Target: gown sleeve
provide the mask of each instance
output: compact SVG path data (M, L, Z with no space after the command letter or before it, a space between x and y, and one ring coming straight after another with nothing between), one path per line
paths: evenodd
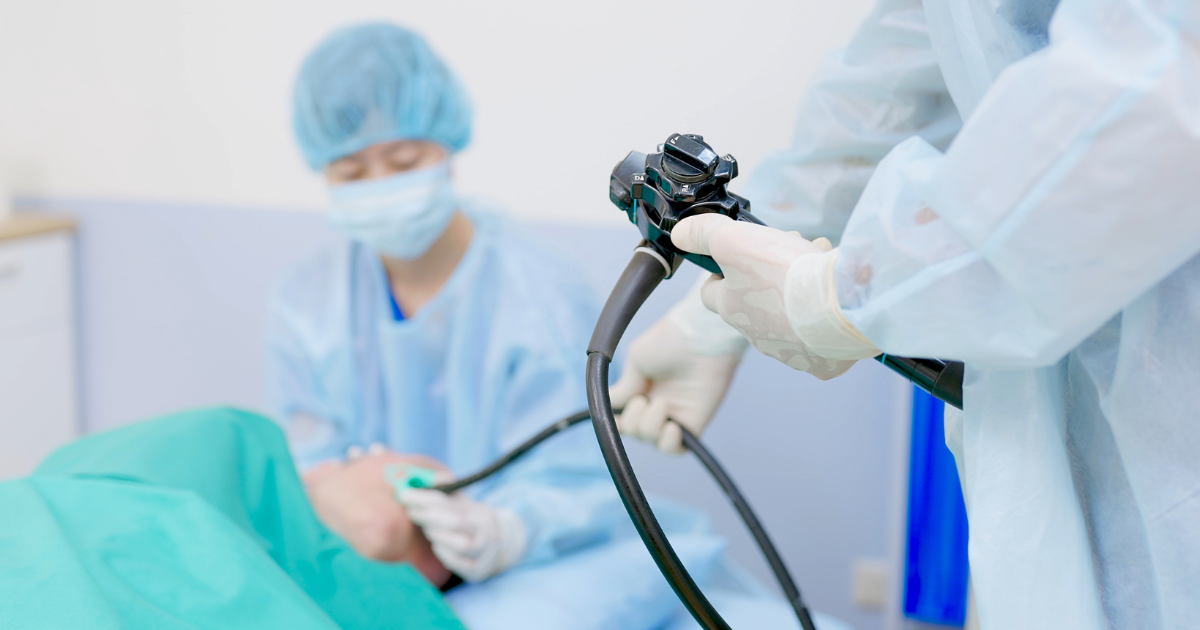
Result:
M881 0L845 49L831 53L820 66L801 104L791 148L769 156L750 176L743 193L752 203L751 211L770 226L798 231L808 239L825 237L837 244L848 218L879 161L901 142L915 135L938 147L946 147L962 124L945 84L932 47L921 0Z
M288 293L288 287L285 283L277 289L270 302L266 336L269 403L272 415L285 429L290 447L298 469L303 471L322 461L342 458L350 444L348 431L320 395L323 387L303 333L303 314L296 304L301 303Z
M527 530L529 545L524 562L542 562L579 548L609 540L615 527L629 525L616 495L589 423L581 423L546 442L501 473L493 483L485 484L480 500L511 509L520 517ZM511 449L554 422L587 408L584 380L587 342L599 311L588 289L567 286L552 300L545 301L540 308L550 323L534 339L509 348L505 363L511 368L505 380L505 394L500 416L502 452ZM537 318L528 318L531 327Z
M1200 213L1196 212L1196 165L1200 163L1200 51L1196 39L1200 16L1196 2L1139 3L1126 0L1063 0L1051 24L1049 46L1004 69L946 153L919 137L899 145L879 166L844 232L836 269L839 301L847 318L886 353L964 360L979 367L1004 368L1038 367L1054 363L1134 300L1200 251Z

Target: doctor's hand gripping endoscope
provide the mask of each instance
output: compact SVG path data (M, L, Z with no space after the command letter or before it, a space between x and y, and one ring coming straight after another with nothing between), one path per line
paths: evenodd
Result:
M706 213L722 214L736 220L764 225L762 221L751 214L749 201L727 190L728 181L738 176L738 164L732 155L719 156L699 135L673 134L657 152L649 155L634 151L615 167L610 178L609 198L637 226L645 241L638 251L660 258L665 271L664 279L672 276L684 258L715 274L721 274L719 266L711 257L679 250L671 242L671 231L678 222L690 216ZM939 400L962 409L963 363L929 359L911 359L882 354L875 358Z
M475 474L432 489L450 493L493 476L549 438L591 418L606 463L617 490L643 542L682 603L705 630L731 630L694 582L668 541L641 488L622 443L608 392L608 371L615 349L631 319L660 282L673 275L685 258L711 272L721 273L713 258L681 251L671 244L670 231L682 219L699 213L720 213L735 220L762 223L749 212L749 201L727 191L727 183L737 175L737 163L731 155L719 156L700 136L675 134L653 155L632 152L615 168L610 179L610 198L635 223L644 237L606 303L589 344L586 380L589 409L556 422ZM804 630L816 630L811 617L788 570L766 532L732 480L694 434L681 425L684 447L694 453L721 487L753 535ZM963 363L925 359L913 359L883 355L875 358L945 403L962 408ZM412 487L428 487L424 482Z

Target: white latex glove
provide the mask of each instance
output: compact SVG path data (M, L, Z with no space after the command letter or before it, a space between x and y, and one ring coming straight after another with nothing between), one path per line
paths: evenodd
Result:
M707 278L705 273L682 301L632 343L621 377L609 391L614 407L624 407L623 413L617 418L621 432L655 444L660 450L670 453L683 452L681 431L677 425L665 422L668 417L698 435L702 433L724 398L748 343L740 333L703 307L699 290Z
M741 332L757 350L795 369L808 372L824 380L843 374L859 359L876 356L881 352L843 317L837 300L833 272L837 253L826 238L806 241L798 232L786 232L746 222L736 222L722 215L704 214L683 219L672 231L672 243L686 251L712 256L724 272L724 277L712 276L701 291L704 305Z
M474 501L459 493L449 495L435 490L412 489L403 493L399 498L411 520L420 527L432 545L433 552L443 565L468 582L479 582L499 573L518 562L524 556L527 546L527 537L524 525L516 514L507 508L490 506Z

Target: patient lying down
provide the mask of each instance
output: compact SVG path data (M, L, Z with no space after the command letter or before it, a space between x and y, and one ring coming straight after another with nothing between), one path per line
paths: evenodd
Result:
M520 630L690 630L695 628L648 555L613 492L597 519L608 524L609 537L582 539L553 560L519 564L485 581L460 585L442 595L431 584L445 587L451 578L395 497L386 475L391 464L438 467L426 458L379 452L310 469L303 483L297 475L281 430L267 418L238 410L215 408L185 412L89 436L54 452L30 478L0 483L0 567L0 616L6 628L46 627L155 629L164 628L345 629ZM764 591L723 559L724 540L710 533L701 514L657 501L655 510L678 553L732 627L795 629L796 623L785 603ZM835 630L846 626L818 615L820 630Z

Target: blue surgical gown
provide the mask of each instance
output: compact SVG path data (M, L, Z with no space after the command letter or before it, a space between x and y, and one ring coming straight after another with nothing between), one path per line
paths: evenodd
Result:
M398 452L426 454L443 462L458 476L473 473L556 420L587 407L583 380L587 341L599 311L595 299L575 266L515 230L505 219L467 204L475 239L443 289L423 308L400 322L393 316L387 277L378 256L354 243L343 242L292 268L278 286L271 305L268 337L273 414L285 424L294 456L302 469L324 460L342 458L348 446L381 443ZM590 427L584 424L554 438L497 477L468 490L477 500L512 509L522 518L531 539L527 561L541 560L606 539L612 526L625 520Z
M1200 426L1190 393L1200 380L1200 212L1195 211L1200 194L1200 2L1185 0L882 0L845 49L828 57L803 101L792 149L769 158L743 191L768 224L841 241L836 270L840 304L848 319L886 353L966 360L964 412L946 414L946 442L955 454L969 516L971 575L983 628L1192 628L1200 622Z

